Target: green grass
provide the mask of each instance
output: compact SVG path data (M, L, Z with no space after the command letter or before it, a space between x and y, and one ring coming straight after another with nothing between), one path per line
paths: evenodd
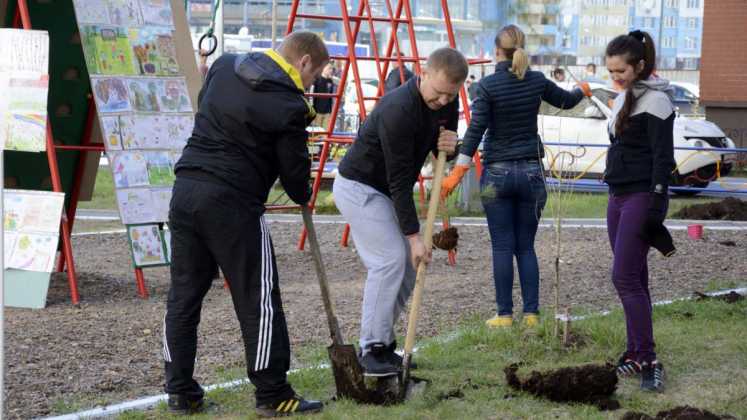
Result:
M561 204L563 218L606 218L607 194L594 193L559 193L549 190L547 204L543 213L544 218L553 218L557 207ZM106 168L100 168L98 172L92 200L87 202L81 202L79 207L83 209L117 209L111 172ZM318 192L316 210L317 214L326 214L335 215L339 213L333 202L331 191L325 189ZM452 194L447 202L447 213L452 217L483 217L484 213L480 205L476 211L463 211L457 205L457 194ZM669 217L683 207L689 205L715 201L719 199L693 197L689 198L675 197L670 201ZM280 188L274 188L270 193L267 203L274 203L280 205L293 204ZM414 192L414 199L420 215L424 213L421 208L419 194Z
M596 419L618 419L628 410L645 412L653 416L659 411L686 404L747 419L747 406L744 401L747 391L747 305L745 301L732 305L717 301L685 301L654 308L655 332L659 357L667 368L667 388L663 394L643 393L635 379L622 379L616 394L623 408L613 412L601 412L589 405L555 403L509 389L504 381L503 368L509 363L524 363L519 375L525 375L530 371L615 360L625 345L624 321L619 310L607 316L597 316L572 324L573 331L586 339L586 345L567 350L551 335L552 323L547 317L535 333L518 327L500 331L486 329L481 319L466 320L452 335L453 340L433 339L420 341L421 350L415 356L420 367L415 374L432 381L424 394L401 405L386 407L356 405L350 401L328 402L323 413L313 419L522 419L527 418ZM207 397L216 404L208 413L194 418L254 418L252 386L244 386L237 389L213 391ZM307 397L328 400L335 390L330 369L308 369L290 375L290 380L298 392ZM155 411L123 414L120 419L171 418L162 403ZM440 396L459 388L465 397L442 400ZM304 354L319 362L322 348Z

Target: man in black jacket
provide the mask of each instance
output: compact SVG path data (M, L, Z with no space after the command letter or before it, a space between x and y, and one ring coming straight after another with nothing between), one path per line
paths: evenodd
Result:
M427 155L441 150L454 155L457 141L458 108L457 95L467 75L468 66L464 57L455 49L441 48L430 55L422 77L414 77L405 84L384 96L361 126L355 141L341 162L333 188L335 203L350 225L356 248L368 272L364 293L360 336L361 360L366 376L390 376L398 373L402 360L394 351L396 346L393 328L413 289L415 280L415 268L421 260L430 261L430 250L426 250L419 232L420 227L413 198L413 188Z
M286 377L290 362L290 345L279 291L277 269L269 231L263 215L268 194L278 176L290 199L303 206L310 200L310 161L308 153L306 127L314 117L313 107L304 99L304 90L309 88L328 60L327 48L318 36L309 32L296 32L286 37L277 51L220 56L211 67L199 96L194 130L175 169L176 177L169 217L172 245L171 281L164 324L163 348L169 409L178 412L199 411L203 405L203 390L193 377L197 343L197 330L203 298L210 288L216 265L226 274L244 342L248 376L255 388L257 411L262 417L322 410L321 402L305 400L295 394Z

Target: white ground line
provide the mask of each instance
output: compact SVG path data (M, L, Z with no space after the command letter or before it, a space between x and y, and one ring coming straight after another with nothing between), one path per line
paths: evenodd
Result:
M130 410L145 410L150 409L160 402L168 399L167 393L154 396L146 397L106 406L100 406L89 410L53 417L48 417L42 420L75 420L108 417L114 416ZM232 381L208 386L203 389L207 392L217 389L228 389L250 383L249 379L241 379ZM707 293L706 294L712 296L724 295L733 292L743 294L747 293L747 287L743 288L730 289ZM571 320L575 321L598 316L603 316L610 313L610 311L602 311L595 314L580 316L570 316ZM436 341L442 344L458 338L460 333L452 333L441 339L436 336ZM290 370L289 373L294 373L303 370L328 368L329 364L326 363L307 368ZM666 300L654 303L654 305L665 305L680 301L688 300L692 298L681 298L672 300ZM562 314L556 317L561 320L566 320ZM413 353L418 352L418 347L413 349Z

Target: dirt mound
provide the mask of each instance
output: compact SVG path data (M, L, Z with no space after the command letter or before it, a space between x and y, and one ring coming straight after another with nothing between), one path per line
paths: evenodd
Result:
M704 294L696 291L694 295L697 301L710 300L712 299L721 300L731 304L735 303L744 299L746 297L738 293L732 291L726 294L718 295L713 296Z
M702 204L697 204L684 207L672 215L673 218L699 220L720 220L743 221L747 221L747 202L731 197L729 197L719 202L715 202Z
M697 408L688 406L680 406L666 411L662 411L657 414L656 417L652 417L644 413L636 412L627 412L622 418L622 420L722 420L737 419L730 415L717 415L707 410Z
M448 251L456 248L458 244L458 240L459 236L456 228L452 226L444 230L433 235L433 245L437 248Z
M579 402L593 404L603 410L613 410L619 408L619 403L609 397L615 392L618 381L614 366L610 364L602 365L588 365L573 367L567 367L545 372L532 371L527 379L522 380L517 375L518 365L512 364L504 369L507 382L510 387L558 402Z

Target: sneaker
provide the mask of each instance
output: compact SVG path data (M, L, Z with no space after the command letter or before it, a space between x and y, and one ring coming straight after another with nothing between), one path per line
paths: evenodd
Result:
M511 327L513 322L512 316L508 315L503 315L501 316L497 315L490 319L485 322L488 327L493 328L504 328Z
M381 343L376 343L369 346L369 351L359 359L364 371L364 376L373 377L381 377L394 376L400 373L402 364L401 357L400 358L399 364L394 363L392 354L389 350L389 347Z
M191 397L181 394L169 394L167 405L170 413L180 415L189 415L203 412L205 408L205 405L203 397Z
M645 391L660 392L664 389L664 369L663 364L657 361L654 361L650 363L643 363L641 373L641 389Z
M539 316L536 314L532 313L528 313L523 315L523 325L530 328L535 327L539 325Z
M279 417L290 416L298 414L310 414L319 412L323 409L323 405L320 401L306 400L302 397L297 395L291 398L270 404L261 405L257 406L256 411L257 415L261 417Z
M638 376L641 372L642 368L640 364L633 360L628 357L628 353L624 352L620 357L617 364L616 372L619 377L627 377Z
M395 352L397 345L396 340L387 347L387 356L392 364L396 366L403 366L403 357ZM417 363L412 360L410 362L410 369L417 369Z

